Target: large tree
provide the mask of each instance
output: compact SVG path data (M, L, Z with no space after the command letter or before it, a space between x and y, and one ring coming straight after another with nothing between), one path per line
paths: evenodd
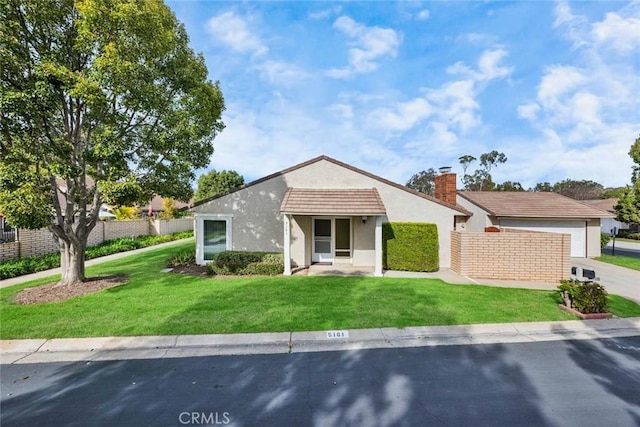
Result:
M506 162L507 158L505 154L496 150L490 152L484 153L480 156L480 168L469 174L467 172L468 167L477 159L471 155L464 155L459 157L459 161L463 168L463 173L462 182L465 190L470 191L494 191L497 185L494 183L490 172L495 167Z
M232 170L224 170L220 171L212 170L203 174L198 178L197 187L194 197L196 202L224 193L234 188L244 184L244 180L243 176Z
M205 168L213 151L213 138L224 126L220 119L225 104L218 84L208 81L204 59L189 48L185 29L161 0L0 0L0 211L12 225L30 229L48 226L58 240L61 252L62 284L73 284L85 280L84 257L88 235L94 227L103 201L118 205L128 205L150 199L153 193L185 200L190 196L194 168Z
M558 193L577 200L585 200L598 199L604 192L604 186L591 180L578 180L566 179L559 182L554 185L554 192Z
M424 170L413 175L410 179L406 184L406 187L410 188L423 193L433 196L435 188L435 177L439 174L436 170L432 168L427 169L429 170Z
M615 208L616 214L616 219L622 222L640 224L640 135L632 145L629 154L633 161L631 183L631 185L626 187L624 192Z

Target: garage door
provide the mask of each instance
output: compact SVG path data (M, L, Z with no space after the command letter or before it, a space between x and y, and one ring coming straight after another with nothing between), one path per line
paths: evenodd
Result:
M553 221L531 220L500 220L501 227L505 227L542 232L566 233L571 235L571 257L586 257L586 223L583 221Z

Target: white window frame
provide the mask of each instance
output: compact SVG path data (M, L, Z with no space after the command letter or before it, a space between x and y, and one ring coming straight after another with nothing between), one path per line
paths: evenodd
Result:
M210 220L219 221L225 221L226 235L226 250L232 250L232 230L233 214L195 214L196 230L196 263L200 265L210 264L211 260L204 260L204 221Z

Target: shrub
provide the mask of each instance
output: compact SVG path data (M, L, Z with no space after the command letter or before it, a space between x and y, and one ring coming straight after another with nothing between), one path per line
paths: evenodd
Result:
M191 249L180 252L172 257L167 261L167 267L183 266L187 266L195 264L196 262L195 250Z
M601 233L600 236L600 240L601 248L605 248L611 239L612 238L610 235L603 233Z
M608 312L608 303L607 296L608 294L603 286L595 282L581 282L574 280L561 280L558 287L565 305L578 311L584 314L599 313L604 313Z
M230 251L224 251L217 254L208 267L210 274L229 275L275 275L282 274L284 270L284 256L282 253L262 252Z
M636 240L640 240L640 232L636 232L626 229L621 229L623 230L618 230L617 235L619 237Z
M405 223L395 222L383 224L383 267L386 269L407 271L428 272L438 271L439 266L439 251L437 225L428 223Z

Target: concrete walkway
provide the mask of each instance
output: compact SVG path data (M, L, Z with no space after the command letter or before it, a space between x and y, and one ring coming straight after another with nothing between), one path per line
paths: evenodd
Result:
M432 346L531 342L565 340L576 340L640 336L640 318L615 319L605 320L540 322L396 328L387 328L332 331L170 336L113 337L93 338L5 340L0 342L0 364L24 363L42 363L66 361L82 361L148 359L228 355L290 353Z
M193 238L177 240L161 244L130 251L118 253L102 257L86 261L85 266L87 267L114 260L160 248L175 245L189 240L193 240ZM27 282L60 274L60 268L56 268L27 275L15 277L10 279L0 280L0 289L3 288Z

